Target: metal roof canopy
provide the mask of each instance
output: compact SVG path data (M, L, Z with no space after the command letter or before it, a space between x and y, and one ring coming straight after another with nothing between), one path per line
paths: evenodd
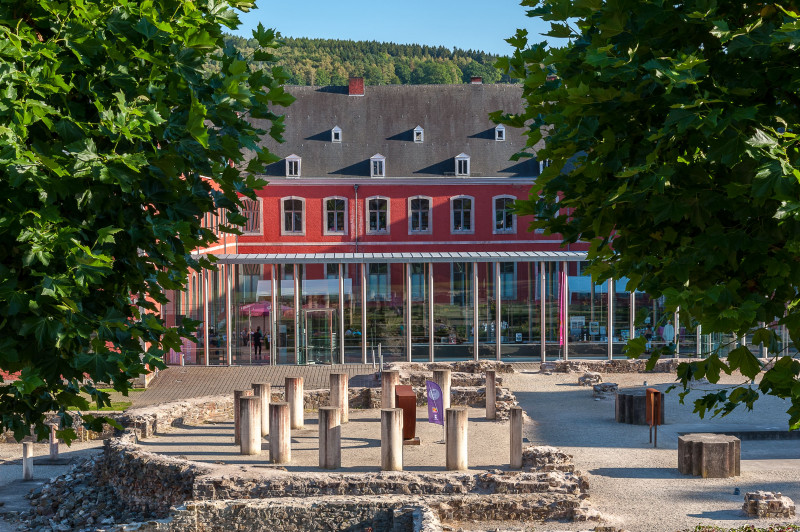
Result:
M532 262L536 261L551 262L567 261L571 262L585 261L587 257L586 252L566 251L498 251L496 252L435 252L379 253L317 253L295 254L213 254L217 259L217 264L298 264L321 263L440 263L465 262Z

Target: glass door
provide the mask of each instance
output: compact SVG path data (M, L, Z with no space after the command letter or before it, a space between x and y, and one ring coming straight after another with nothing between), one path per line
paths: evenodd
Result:
M338 324L338 313L336 308L322 308L320 309L308 309L303 311L303 346L305 350L305 364L332 364L335 359L338 346L337 338Z

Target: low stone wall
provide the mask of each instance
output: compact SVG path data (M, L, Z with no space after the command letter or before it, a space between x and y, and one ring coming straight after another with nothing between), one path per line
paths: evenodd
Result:
M414 372L430 372L441 369L449 369L454 373L484 374L487 369L494 369L498 374L509 373L515 373L515 370L511 364L496 361L484 360L478 361L433 362L415 363L417 362L396 362L385 365L385 369L411 373Z
M230 530L259 532L265 530L272 530L289 532L342 531L370 530L374 532L440 532L443 528L431 510L412 499L402 500L395 498L372 498L366 501L356 497L338 497L319 501L310 501L305 499L203 501L193 502L176 509L170 519L117 527L113 531L134 530L141 532L182 532L186 530L201 532L226 532Z
M456 387L472 387L485 386L486 382L485 375L469 373L458 372L456 373L451 373L451 386ZM416 372L408 374L402 374L400 378L400 384L424 387L427 380L433 380L433 371L429 372ZM496 376L496 385L500 386L503 382L502 376Z
M540 371L544 373L550 372L563 373L584 373L588 371L600 373L647 373L646 367L647 359L620 359L618 360L560 360L541 364ZM649 373L675 373L680 362L689 362L691 359L660 359Z

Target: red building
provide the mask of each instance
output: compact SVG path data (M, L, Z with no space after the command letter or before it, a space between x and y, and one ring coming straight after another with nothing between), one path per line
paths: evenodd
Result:
M298 99L286 110L285 144L264 139L264 146L282 158L262 176L269 182L258 194L258 201L246 200L247 225L242 236L221 238L217 245L202 251L219 257L220 272L194 275L188 293L176 295L174 305L164 311L170 320L189 315L204 322L200 347L185 346L187 364L351 362L369 360L378 348L385 359L414 360L481 358L539 359L569 352L571 342L573 354L607 355L630 335L635 298L610 282L595 286L582 277L581 264L587 248L561 249L558 238L528 231L529 220L513 213L513 201L526 198L544 163L533 157L512 161L511 157L526 146L522 131L493 124L487 114L493 111L522 112L522 91L519 85L450 85L365 87L361 78L352 78L349 87L293 87L288 90ZM253 333L264 337L259 354ZM575 289L567 290L571 278Z

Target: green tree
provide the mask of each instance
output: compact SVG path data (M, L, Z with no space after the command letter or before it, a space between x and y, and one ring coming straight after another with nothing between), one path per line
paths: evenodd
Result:
M244 57L233 47L223 47L222 27L234 29L239 21L232 8L250 9L252 1L155 0L147 2L15 0L0 3L0 235L0 370L19 375L19 380L0 380L0 429L11 429L19 439L33 425L39 438L47 434L42 418L48 411L58 411L65 428L58 434L67 440L74 438L68 408L89 409L89 403L80 393L88 394L97 406L109 405L108 394L95 389L95 383L106 382L126 393L131 379L161 364L164 351L180 346L180 337L190 337L188 328L166 329L157 314L166 290L184 288L188 269L213 267L209 260L192 258L191 251L215 240L214 231L201 226L205 214L218 211L227 224L214 229L231 231L241 222L239 193L254 197L253 189L264 184L253 176L275 157L257 146L264 132L251 124L249 118L267 119L273 138L282 135L282 119L267 108L272 104L288 105L292 99L280 88L285 78L279 69L250 71ZM277 34L260 26L254 33L254 60L271 62ZM219 66L217 74L203 68L210 58ZM84 415L86 425L96 427L100 420ZM242 148L250 149L251 159L244 162Z
M511 125L527 127L528 149L544 138L544 147L536 156L553 161L538 179L529 199L518 204L519 212L539 217L532 225L560 235L563 242L590 241L592 271L599 279L628 277L627 287L666 297L668 311L680 308L681 321L701 323L703 333L724 332L753 335L754 346L767 348L775 363L765 366L745 346L732 349L724 360L719 352L678 369L684 387L691 379L705 377L715 383L721 374L736 370L759 383L746 383L697 399L694 410L726 414L742 403L749 409L762 393L790 399L790 427L800 428L800 364L789 352L800 342L800 259L800 155L798 151L800 70L797 66L800 20L794 3L759 4L740 2L681 1L524 0L530 15L551 22L549 36L568 40L564 46L530 43L523 29L508 41L517 48L512 57L498 62L512 76L524 79L525 113L493 117ZM786 325L792 345L783 345L769 324ZM643 337L628 343L629 356L638 356L645 350ZM666 353L661 349L649 362Z

